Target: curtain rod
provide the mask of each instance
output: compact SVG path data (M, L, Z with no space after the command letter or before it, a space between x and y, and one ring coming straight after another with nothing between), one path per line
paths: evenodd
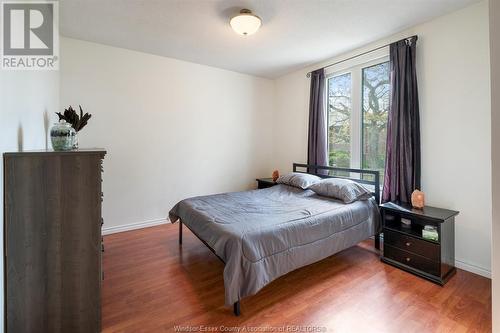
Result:
M321 69L324 69L353 59L364 55L378 50L388 46L392 44L393 43L390 43L383 45L367 51L361 53L342 60L327 65L323 67L321 67L315 70ZM418 39L418 35L414 35L397 41L398 42L403 41L403 40L407 42L412 40L413 38ZM313 71L311 71L306 74L306 78L310 78Z

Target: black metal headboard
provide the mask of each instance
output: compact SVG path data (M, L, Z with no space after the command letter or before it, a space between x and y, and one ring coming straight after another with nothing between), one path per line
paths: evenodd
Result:
M336 178L349 179L358 183L370 185L374 185L374 190L373 194L377 203L380 204L380 178L379 171L360 169L341 168L326 166L312 165L296 163L293 163L293 172L298 172L311 174L316 175L322 178ZM335 175L330 175L327 171L324 175L320 170L340 172L356 173L359 174L359 178L348 177ZM362 179L363 175L373 175L373 180ZM300 171L300 169L305 169L305 171Z

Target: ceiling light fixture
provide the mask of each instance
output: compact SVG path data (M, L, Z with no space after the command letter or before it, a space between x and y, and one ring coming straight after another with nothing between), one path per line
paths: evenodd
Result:
M239 14L235 16L230 19L230 24L233 30L237 33L245 36L250 35L256 32L260 28L261 24L261 19L257 16L252 13L251 10L246 9L242 9Z

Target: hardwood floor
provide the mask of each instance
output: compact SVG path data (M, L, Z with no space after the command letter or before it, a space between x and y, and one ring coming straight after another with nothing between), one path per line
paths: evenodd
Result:
M491 332L491 280L460 269L444 288L382 263L373 247L373 242L367 241L320 262L300 269L278 279L267 286L256 295L242 300L241 305L242 315L238 317L233 316L232 309L224 307L223 264L193 235L185 229L182 249L177 243L178 225L171 224L105 236L103 296L103 332L158 332L175 331L175 326L195 326L197 331L214 329L221 333L221 328L246 327L247 331L255 327L266 328L267 332L278 331L283 325L286 332L301 329L291 325L310 326L301 328L307 332L319 331L336 332Z

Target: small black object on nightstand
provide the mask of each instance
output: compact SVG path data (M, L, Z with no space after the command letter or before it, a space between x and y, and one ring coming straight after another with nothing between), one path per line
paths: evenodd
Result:
M384 237L382 261L437 283L443 285L453 276L456 271L455 267L454 218L460 212L427 206L422 209L414 209L408 204L400 204L389 202L380 205ZM422 231L426 225L435 227L437 231L437 239L424 238Z
M256 180L258 184L258 189L262 189L274 186L275 185L277 185L277 183L272 180L274 179L270 178L258 178Z

